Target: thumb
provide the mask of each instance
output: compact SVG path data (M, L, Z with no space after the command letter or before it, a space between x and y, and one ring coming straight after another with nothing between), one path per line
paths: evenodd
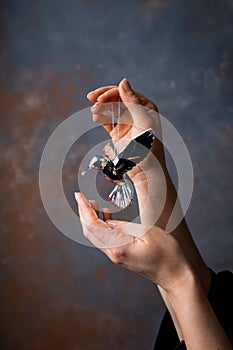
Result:
M126 221L114 220L107 220L106 222L110 227L119 231L124 234L125 234L136 237L140 237L144 235L149 229L149 227L144 225L130 222Z
M155 128L154 123L157 117L158 119L157 112L158 110L155 104L140 93L132 89L127 79L125 78L119 83L119 93L121 100L127 109L131 118L128 124L134 126L134 130L135 134L132 134L131 137L135 137L138 133L149 128ZM153 113L150 112L153 111Z
M123 103L135 104L144 106L157 112L159 112L158 109L158 107L150 100L142 94L140 92L133 90L129 82L125 77L120 83L119 86L119 94L121 99Z
M122 101L123 102L136 104L140 104L141 103L141 99L138 94L134 91L126 78L125 78L120 82L119 87L119 94Z

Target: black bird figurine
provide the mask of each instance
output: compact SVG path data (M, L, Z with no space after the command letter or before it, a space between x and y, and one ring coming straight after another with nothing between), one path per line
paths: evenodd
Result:
M101 170L104 174L105 178L109 181L113 182L115 186L109 196L110 201L117 207L121 209L126 209L131 205L133 198L133 187L130 179L127 173L131 169L142 161L148 154L154 140L155 136L155 132L150 128L143 132L138 135L127 144L119 153L120 154L114 155L110 160L110 155L106 153L105 149L105 155L97 155L92 158L89 164L80 174L84 176L88 171L92 169ZM107 147L113 151L110 145L107 145Z

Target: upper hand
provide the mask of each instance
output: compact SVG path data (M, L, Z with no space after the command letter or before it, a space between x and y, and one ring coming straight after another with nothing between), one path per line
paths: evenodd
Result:
M165 170L165 157L162 143L158 140L161 140L161 129L159 115L157 106L151 101L140 93L132 89L127 79L123 79L118 86L113 85L101 87L89 93L87 97L91 102L95 102L91 109L93 114L93 120L103 126L108 132L115 142L114 137L116 137L117 127L112 128L111 118L105 114L106 110L110 108L109 103L116 102L122 102L126 108L121 113L119 133L120 140L132 140L136 135L149 128L152 128L155 132L156 137L151 149L152 154L154 155ZM153 162L144 160L143 165L143 170L150 170ZM137 166L129 172L129 176L132 178L139 172L140 168Z

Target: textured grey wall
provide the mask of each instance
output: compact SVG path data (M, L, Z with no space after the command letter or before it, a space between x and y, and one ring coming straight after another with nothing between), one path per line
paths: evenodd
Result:
M2 0L1 5L1 83L0 87L1 111L1 225L0 245L1 263L0 282L1 350L37 350L150 349L154 340L163 307L155 287L150 283L112 264L98 250L81 246L67 239L54 228L43 209L38 190L38 166L43 148L51 132L65 117L89 104L85 97L86 92L103 84L116 83L126 75L134 87L155 101L163 114L173 123L185 140L193 161L195 177L195 184L193 198L187 217L192 233L209 265L218 270L233 267L232 252L232 140L233 132L232 113L233 44L232 35L233 5L232 0L156 0L94 1L68 0L10 1ZM64 180L67 196L74 207L73 191L76 187L76 174L79 158L68 157L64 173Z

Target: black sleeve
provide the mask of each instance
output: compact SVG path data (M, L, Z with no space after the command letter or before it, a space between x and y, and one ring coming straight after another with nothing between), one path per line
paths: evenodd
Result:
M211 274L211 285L210 290L208 296L209 301L216 315L231 343L233 346L233 274L229 271L223 271L217 274L210 270ZM177 334L172 320L167 309L162 320L157 338L155 343L154 350L185 350L186 348L184 341L180 342Z

